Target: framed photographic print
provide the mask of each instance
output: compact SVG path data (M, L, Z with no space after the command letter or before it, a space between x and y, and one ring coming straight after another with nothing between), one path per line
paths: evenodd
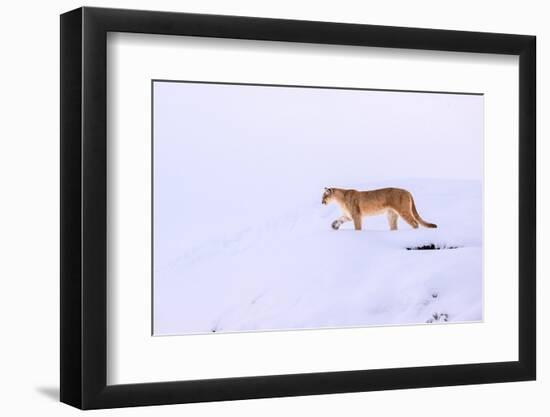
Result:
M536 374L535 37L529 36L243 17L93 8L83 8L61 15L61 401L85 409L533 380Z

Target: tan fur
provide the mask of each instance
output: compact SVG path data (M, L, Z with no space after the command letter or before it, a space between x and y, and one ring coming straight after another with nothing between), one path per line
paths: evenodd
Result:
M322 204L327 204L333 202L337 203L340 207L343 215L332 223L332 228L337 229L346 221L353 221L355 230L361 230L362 226L362 218L366 216L385 214L387 215L390 230L397 230L397 221L399 216L413 228L418 228L419 224L428 228L436 228L437 225L424 221L418 213L411 193L407 190L396 188L386 188L368 191L359 191L350 189L326 188L322 200Z

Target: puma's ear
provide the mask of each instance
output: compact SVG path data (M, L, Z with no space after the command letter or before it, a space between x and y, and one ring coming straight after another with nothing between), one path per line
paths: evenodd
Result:
M328 188L326 187L324 187L325 191L328 191Z

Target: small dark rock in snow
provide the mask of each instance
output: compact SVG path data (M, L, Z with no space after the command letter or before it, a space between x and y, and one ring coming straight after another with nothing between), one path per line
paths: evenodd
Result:
M433 244L429 244L413 247L406 247L407 250L439 250L451 249L455 249L459 248L456 246L436 245L432 243Z
M439 313L435 312L432 314L432 318L429 319L425 322L427 323L442 322L448 322L448 319L449 317L447 313Z

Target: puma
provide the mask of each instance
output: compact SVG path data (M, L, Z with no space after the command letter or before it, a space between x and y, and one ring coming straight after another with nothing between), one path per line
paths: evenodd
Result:
M351 189L326 188L322 197L322 204L326 205L333 202L338 204L342 212L342 216L332 223L332 228L336 230L344 223L350 221L354 221L355 230L362 230L362 217L383 214L387 215L390 230L397 230L397 221L399 216L412 227L416 229L421 225L428 228L436 228L437 224L429 223L422 219L416 209L412 194L407 190L396 188L386 188L368 191L359 191Z

